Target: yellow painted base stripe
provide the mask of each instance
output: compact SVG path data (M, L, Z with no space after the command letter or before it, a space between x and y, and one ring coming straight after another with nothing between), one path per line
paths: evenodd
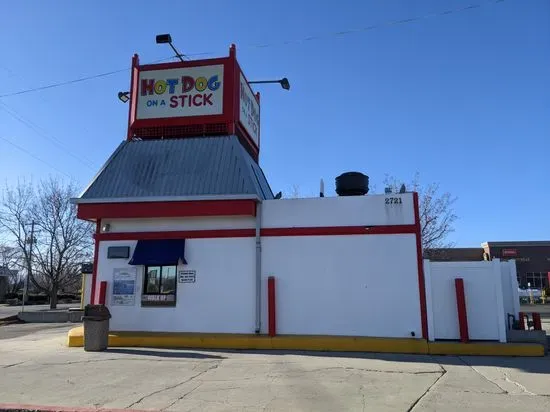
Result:
M335 336L289 335L280 335L273 338L265 335L229 334L174 333L118 332L109 332L109 347L148 347L171 348L275 350L294 350L362 352L425 354L523 356L544 356L544 350L541 345L531 344L471 343L465 344L450 342L438 343L429 343L424 339ZM69 347L82 347L84 342L83 335L83 326L69 330L67 343Z
M434 355L460 355L483 356L524 356L529 357L544 356L544 348L541 344L521 343L480 343L474 342L470 343L448 342L428 342L429 354Z
M80 327L76 327L69 330L67 338L67 345L70 347L83 347L84 343L83 328L83 326L78 326Z

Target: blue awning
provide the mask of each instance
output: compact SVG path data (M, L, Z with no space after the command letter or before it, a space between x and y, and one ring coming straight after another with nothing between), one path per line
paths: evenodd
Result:
M187 263L184 257L185 245L185 239L166 239L164 240L139 240L137 244L132 257L128 264L133 265L145 265L149 266L158 265L177 265L180 259L185 265Z

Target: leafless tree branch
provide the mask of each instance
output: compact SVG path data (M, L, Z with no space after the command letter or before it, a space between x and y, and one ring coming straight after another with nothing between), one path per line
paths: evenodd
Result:
M412 181L405 185L408 191L417 191L419 195L419 215L421 227L421 233L423 249L427 249L451 247L453 244L447 241L448 236L454 231L454 223L457 218L454 209L454 205L457 199L448 192L441 192L438 183L430 183L424 186L420 182L419 175L417 172ZM391 176L386 176L384 183L386 187L390 187L396 193L404 182L397 179Z
M29 279L35 288L50 295L50 306L55 309L57 302L57 292L74 285L79 281L79 269L81 263L90 259L92 248L92 229L89 223L76 219L76 207L69 200L77 193L77 187L52 178L40 182L37 186L20 182L14 187L5 187L0 206L0 230L6 233L13 241L14 246L21 254L26 265L30 266ZM33 220L35 224L35 232L34 239L30 239L30 224ZM33 253L30 257L28 241L33 241Z

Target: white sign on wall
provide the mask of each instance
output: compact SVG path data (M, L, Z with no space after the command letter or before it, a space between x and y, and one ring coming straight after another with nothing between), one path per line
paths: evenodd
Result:
M244 77L242 73L240 75L240 101L239 120L254 142L258 147L260 128L260 107L253 92Z
M178 283L195 283L196 279L196 271L194 270L183 270L178 272Z
M132 306L135 304L136 282L137 273L136 268L125 268L123 269L113 269L113 276L112 303L114 305L128 306Z
M209 115L218 115L223 113L223 65L214 65L161 70L143 71L139 73L137 97L137 110L136 119L143 119L181 117Z

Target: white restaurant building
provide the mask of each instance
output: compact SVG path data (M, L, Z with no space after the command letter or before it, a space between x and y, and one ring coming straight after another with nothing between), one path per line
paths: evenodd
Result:
M425 274L421 251L418 195L414 193L286 199L276 199L258 162L260 142L259 95L254 95L240 69L233 45L227 58L140 66L136 55L133 61L128 138L119 146L76 201L79 217L96 223L94 270L90 282L92 303L106 303L112 315L110 327L113 332L171 332L217 336L252 336L347 337L394 338L408 343L404 351L422 352L427 340L437 340L437 328L445 329L445 339L459 339L454 279L460 271L446 271L427 262L430 273ZM491 266L462 268L465 280L493 272L486 284L493 292L488 300L467 299L471 337L480 331L480 339L506 342L505 315L518 311L507 291L514 287L507 284L511 268L499 262L475 262ZM439 270L445 272L434 282L428 277ZM475 315L480 309L487 314L481 319ZM203 105L180 105L194 100ZM433 301L443 306L433 311ZM466 281L466 297L470 289Z

